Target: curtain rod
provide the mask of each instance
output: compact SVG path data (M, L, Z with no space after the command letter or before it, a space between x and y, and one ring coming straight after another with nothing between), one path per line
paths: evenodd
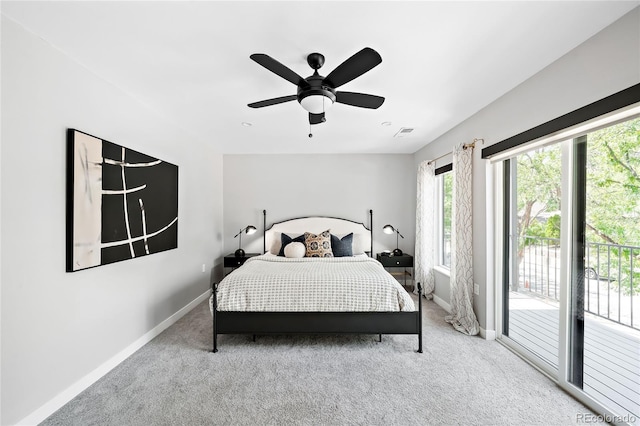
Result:
M473 142L472 143L463 145L463 149L474 148L476 142L480 142L484 143L484 139L480 138L474 138ZM449 151L449 152L427 162L427 164L430 164L451 154L452 154L452 151Z

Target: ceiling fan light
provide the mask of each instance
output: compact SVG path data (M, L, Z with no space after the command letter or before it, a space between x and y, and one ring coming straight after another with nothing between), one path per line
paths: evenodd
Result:
M303 108L309 112L315 114L320 114L326 111L333 105L333 101L329 98L323 95L315 94L317 95L310 95L300 99L300 103Z

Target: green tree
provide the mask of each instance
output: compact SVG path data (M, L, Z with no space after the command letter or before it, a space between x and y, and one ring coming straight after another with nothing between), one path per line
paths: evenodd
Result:
M443 230L444 246L443 261L444 265L450 267L451 265L450 253L451 247L452 212L453 184L453 173L448 172L443 175Z
M640 246L640 169L640 117L632 120L617 124L588 134L587 139L587 217L588 239L592 241L600 241L613 244Z
M611 256L607 258L607 270L613 269L616 275L620 272L617 282L626 292L630 291L631 277L633 281L634 292L640 292L640 249L626 248L618 246L640 247L640 117L592 132L587 135L587 178L586 241L594 247L598 244L610 244ZM525 235L549 238L559 238L560 217L556 212L560 212L561 188L561 145L557 144L517 156L517 194L519 247L518 258L522 260L525 245L534 239L524 239Z
M523 260L525 247L535 241L524 237L529 236L548 238L559 238L559 214L557 213L548 218L550 213L560 211L561 195L561 151L559 145L553 145L549 147L545 147L517 156L516 167L518 226L518 264ZM545 223L541 218L548 217ZM557 224L557 230L553 227Z
M627 293L631 292L632 280L634 293L639 293L640 287L640 248L631 248L640 246L640 117L595 131L587 135L587 199L586 222L587 230L586 239L591 242L611 244L615 246L607 246L607 269L604 274L615 277L617 284ZM596 249L606 247L593 244Z

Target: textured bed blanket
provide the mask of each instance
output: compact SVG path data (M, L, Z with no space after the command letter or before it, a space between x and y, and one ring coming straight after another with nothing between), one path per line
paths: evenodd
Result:
M367 257L311 258L285 258L267 254L247 259L243 266L233 271L219 283L217 297L219 311L271 311L275 312L294 311L343 312L360 312L415 311L415 306L410 296L393 276L389 274L377 260Z

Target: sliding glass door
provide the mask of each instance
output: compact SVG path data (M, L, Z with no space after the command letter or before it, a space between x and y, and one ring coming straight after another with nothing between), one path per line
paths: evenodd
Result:
M576 256L576 269L585 273L575 279L574 290L584 296L581 302L575 305L574 317L583 317L582 330L578 329L574 337L574 346L582 345L582 350L574 349L576 372L582 372L572 382L581 387L586 394L600 401L617 413L635 418L640 423L640 117L589 133L575 142L577 168L576 183L584 197L576 197L583 210L574 217L576 233L581 233L580 256Z
M510 346L576 393L616 416L608 420L640 425L640 118L635 117L561 140L553 141L526 151L521 150L501 162L503 173L503 200L502 319L501 338Z
M509 250L507 262L509 266L505 282L503 334L530 352L554 370L558 369L558 344L560 265L562 254L560 242L561 196L561 152L559 143L520 154L505 162L505 179L510 189L505 195L507 209L506 213Z

